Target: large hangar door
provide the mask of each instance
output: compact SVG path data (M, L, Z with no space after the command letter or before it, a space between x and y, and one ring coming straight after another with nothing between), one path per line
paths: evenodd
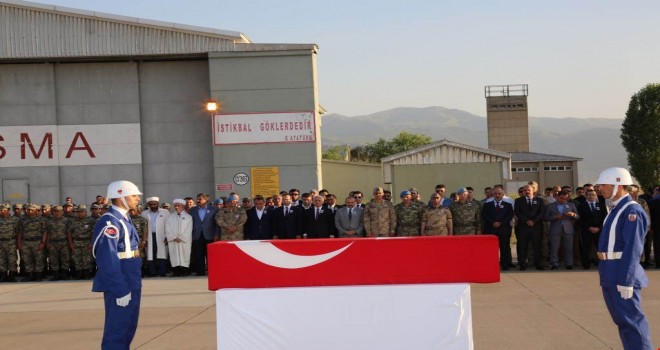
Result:
M29 200L29 184L27 179L15 179L11 180L2 180L2 202L8 202L12 205L18 203L27 203Z

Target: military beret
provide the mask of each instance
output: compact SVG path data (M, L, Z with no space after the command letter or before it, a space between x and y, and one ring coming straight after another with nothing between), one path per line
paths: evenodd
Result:
M405 190L400 193L400 197L405 197L403 196L411 195L411 192L407 190Z
M13 209L23 209L24 206L22 205L24 204L18 203L13 205Z
M231 196L227 197L227 201L232 201L237 200L239 199L237 195L229 195Z
M215 205L222 204L223 204L223 200L219 198L217 199L215 199L214 202Z
M414 187L413 187L409 188L409 190L410 192L414 192L418 193L419 191Z
M464 187L460 188L455 192L458 194L459 194L469 191Z
M4 209L8 210L12 208L11 207L10 205L6 203L2 203L1 205L0 203L0 210L6 210Z
M51 209L51 205L46 203L47 204L43 204L41 207L42 210L46 210Z
M63 206L59 205L56 205L52 206L51 210L54 211L61 211L63 210Z
M379 193L384 192L383 188L381 187L376 187L373 189L373 193Z
M95 203L93 204L92 204L90 208L93 210L94 209L101 209L101 205L100 205L96 203Z
M73 211L76 212L86 211L87 210L85 205L79 205L75 207Z
M68 203L65 203L61 206L64 207L68 207L66 206L74 207L74 205L70 203L66 202Z

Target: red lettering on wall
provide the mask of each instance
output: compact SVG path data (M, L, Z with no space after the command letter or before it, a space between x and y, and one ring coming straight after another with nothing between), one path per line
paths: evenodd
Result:
M77 132L75 135L70 147L66 155L67 159L71 157L72 152L75 150L86 150L91 158L95 158L95 155L85 137L82 132ZM79 139L83 144L83 146L77 147L76 146L77 143Z
M48 145L48 158L53 160L53 150L52 133L48 132L44 136L38 152L35 149L28 134L26 133L20 133L21 149L21 159L26 159L26 145L28 145L31 152L35 159L39 159L47 143Z
M0 146L0 159L3 159L5 157L6 153L6 151L4 147ZM4 139L1 134L0 137L0 141L4 141Z

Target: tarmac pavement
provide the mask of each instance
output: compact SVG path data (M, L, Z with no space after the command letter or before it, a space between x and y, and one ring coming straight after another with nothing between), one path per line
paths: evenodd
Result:
M475 349L511 350L524 349L622 349L617 330L606 309L598 282L598 274L596 270L576 271L509 271L502 274L500 283L488 284L475 284L471 285L473 326ZM91 281L60 281L33 283L0 283L0 349L92 349L100 347L104 315L102 293L91 293ZM131 348L138 349L216 349L214 292L208 291L206 278L198 277L144 279L140 323ZM655 346L660 345L660 270L647 270L651 286L643 290L643 307L648 317Z

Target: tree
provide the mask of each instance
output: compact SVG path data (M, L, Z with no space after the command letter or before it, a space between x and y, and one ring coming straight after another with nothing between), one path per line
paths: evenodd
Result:
M372 162L380 162L381 159L391 155L409 150L431 143L431 138L423 134L413 134L406 132L402 132L389 141L381 138L376 142L361 146L357 146L351 150L351 158L363 161Z
M350 150L349 146L339 145L335 146L332 146L324 149L322 153L322 157L323 159L334 160L345 160L345 156L346 152L349 152Z
M628 154L628 162L632 174L644 189L660 183L660 83L647 85L631 97L627 113L622 126L621 133L622 143Z

